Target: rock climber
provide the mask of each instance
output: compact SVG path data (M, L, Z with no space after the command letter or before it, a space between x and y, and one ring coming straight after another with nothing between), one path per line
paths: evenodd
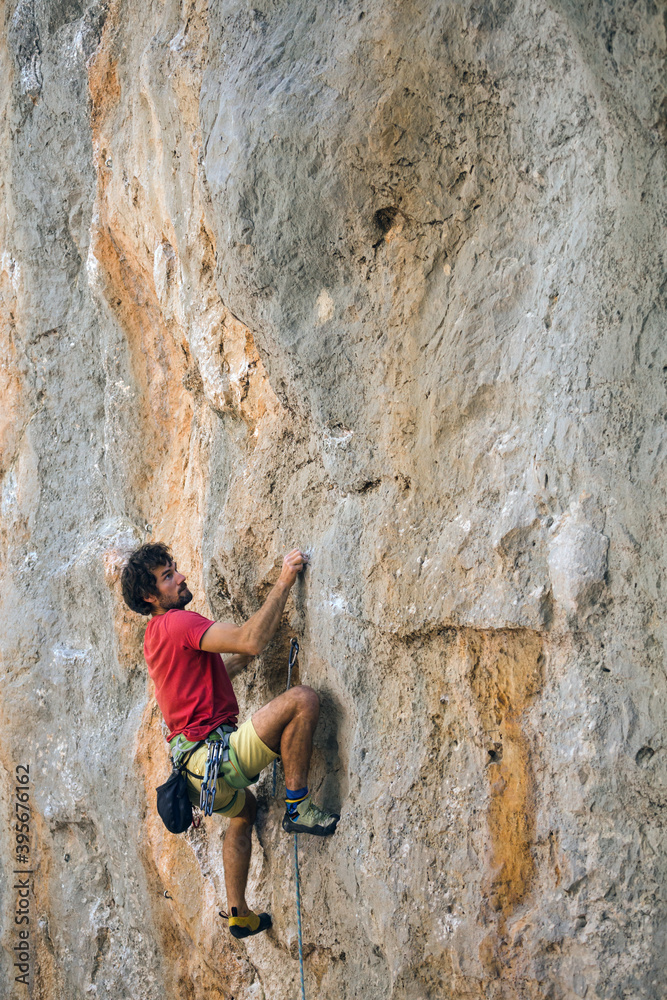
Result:
M242 625L213 621L185 608L193 596L167 545L144 544L130 555L121 574L123 599L134 612L150 616L143 643L148 671L155 684L155 696L169 731L167 738L173 759L177 762L200 741L229 731L229 756L248 779L254 777L280 754L286 783L286 809L282 823L284 831L325 836L333 834L340 817L314 804L308 790L308 772L312 749L312 738L319 714L319 697L312 688L302 685L292 687L261 708L237 729L238 705L230 680L263 650L277 631L289 592L308 559L298 548L286 554L279 577L261 608ZM230 820L224 839L223 858L230 927L233 937L244 938L271 927L271 917L265 913L256 914L247 906L245 894L251 851L251 834L256 815L256 801L249 789L232 787L222 776L218 777L212 811ZM198 805L208 750L206 744L193 752L187 762L186 778L190 802Z

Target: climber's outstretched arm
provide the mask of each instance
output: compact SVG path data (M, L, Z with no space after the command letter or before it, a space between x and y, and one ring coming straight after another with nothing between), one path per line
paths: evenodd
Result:
M250 657L260 654L275 633L279 625L289 592L295 581L299 572L305 567L308 558L296 548L285 556L280 576L261 608L242 626L222 622L214 623L204 634L200 642L200 648L205 651L226 654L241 654Z

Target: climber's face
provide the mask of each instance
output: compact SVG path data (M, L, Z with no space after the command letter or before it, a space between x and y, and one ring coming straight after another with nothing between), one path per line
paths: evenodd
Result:
M179 572L175 561L151 570L156 579L158 595L146 595L145 600L153 605L154 609L152 613L156 615L163 614L172 609L183 609L192 599L192 594L187 586L185 576Z

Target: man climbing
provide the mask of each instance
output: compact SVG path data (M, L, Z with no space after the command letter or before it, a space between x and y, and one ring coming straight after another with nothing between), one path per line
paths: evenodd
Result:
M261 608L242 625L216 622L184 609L193 597L166 544L145 544L130 554L121 576L124 601L134 612L151 616L145 633L144 650L148 671L154 681L156 699L169 729L168 739L171 752L177 763L199 742L210 736L215 740L229 734L229 760L245 785L280 754L286 782L286 809L282 824L286 831L327 836L333 834L340 817L313 804L307 786L313 734L319 715L319 697L310 686L295 686L272 700L237 729L238 705L230 679L262 651L277 631L289 592L308 560L297 548L285 556L280 576ZM216 782L213 811L230 819L222 848L231 934L239 939L260 932L272 925L270 915L251 912L246 903L245 894L251 851L251 833L256 814L256 800L249 790L231 785L221 775ZM188 796L197 805L204 776L208 748L206 744L194 750L187 762Z

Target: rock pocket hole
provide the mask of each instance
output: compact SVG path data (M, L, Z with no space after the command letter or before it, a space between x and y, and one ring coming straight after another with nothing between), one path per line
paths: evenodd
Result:
M653 756L654 756L655 752L650 746L644 746L640 748L635 757L636 765L642 766L646 766Z
M503 754L503 749L501 744L495 744L492 748L488 749L489 763L495 763L499 762L502 758Z
M376 479L374 480L369 480L362 483L356 490L357 493L367 493L374 490L381 485L381 479Z
M398 214L398 208L395 206L388 206L379 209L375 212L374 217L376 224L381 231L386 234L390 231L394 224Z

